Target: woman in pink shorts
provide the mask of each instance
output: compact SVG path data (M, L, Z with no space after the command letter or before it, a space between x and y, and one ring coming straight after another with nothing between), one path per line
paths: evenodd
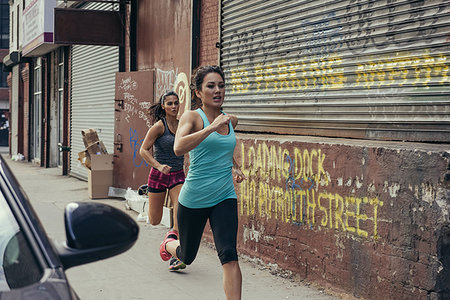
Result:
M178 127L179 98L177 94L171 90L162 95L158 103L157 103L150 108L151 115L153 116L155 123L148 131L140 149L140 154L148 164L152 167L149 174L148 183L149 208L148 212L149 222L153 225L158 225L161 221L163 213L163 207L167 189L173 204L174 224L173 228L166 234L166 238L168 237L178 239L178 224L177 220L178 198L182 185L185 181L184 166L184 156L175 156L173 148L175 134ZM187 265L173 257L169 263L169 270L175 270L184 269ZM151 150L151 149L153 149L153 156Z

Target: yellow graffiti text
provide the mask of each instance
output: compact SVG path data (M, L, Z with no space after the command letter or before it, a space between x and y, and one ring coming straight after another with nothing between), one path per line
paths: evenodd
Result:
M322 180L324 185L328 185L328 177L324 168L325 154L319 149L304 149L294 148L290 151L279 146L271 145L270 146L265 143L258 143L256 147L251 146L246 149L243 143L241 144L242 158L242 162L243 172L249 175L255 175L259 177L263 180L270 179L286 183L290 185L304 184L313 185L317 187Z
M432 85L444 85L449 83L449 63L446 56L442 54L432 55L427 50L421 54L405 52L391 53L380 58L368 56L361 58L356 62L344 62L343 58L335 53L325 57L305 56L293 61L284 59L270 63L259 63L249 66L243 65L231 67L231 79L232 93L247 93L251 90L258 92L280 92L314 90L334 90L343 88L347 85L353 88L358 87L368 89L393 86L405 86L428 87Z
M270 219L275 219L282 222L289 223L302 224L313 228L319 226L344 232L364 238L369 238L378 239L378 213L379 207L383 206L383 202L376 198L347 196L343 196L337 193L330 193L326 191L316 192L314 189L308 190L289 188L288 189L253 179L247 181L243 181L240 185L240 213L247 216L256 215Z
M247 216L256 215L270 219L275 219L287 223L302 224L313 227L327 228L344 232L364 238L378 239L378 210L384 203L375 197L359 197L328 192L321 187L329 185L329 176L325 170L326 156L321 149L300 149L296 147L288 149L279 145L262 142L249 146L241 143L242 172L249 178L240 184L240 213Z

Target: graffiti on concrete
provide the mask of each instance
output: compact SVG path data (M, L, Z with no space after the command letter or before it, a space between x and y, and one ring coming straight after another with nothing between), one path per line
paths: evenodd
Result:
M287 149L280 146L269 145L263 142L253 146L247 146L241 143L242 170L249 178L240 184L240 213L248 216L257 214L261 217L272 218L288 223L308 226L312 228L319 226L352 234L365 238L378 239L378 212L384 203L376 197L365 196L345 195L336 192L330 193L326 189L332 179L324 167L326 156L321 149L300 149L296 148L291 152Z

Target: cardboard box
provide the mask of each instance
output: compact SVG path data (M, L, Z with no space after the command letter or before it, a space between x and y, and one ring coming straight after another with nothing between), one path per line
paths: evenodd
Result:
M91 129L86 129L81 131L83 141L86 148L100 140L99 139L97 133L95 129L89 128Z
M103 154L99 155L90 155L91 168L88 172L88 193L90 198L93 199L108 198L108 194L109 188L113 183L113 155Z
M96 141L87 147L87 149L86 149L90 157L92 155L107 154L107 152L106 147L105 147L103 142L101 141Z

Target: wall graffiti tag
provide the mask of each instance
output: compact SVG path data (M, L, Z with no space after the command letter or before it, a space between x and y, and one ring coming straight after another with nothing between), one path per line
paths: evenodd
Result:
M153 102L151 98L155 95L147 95L138 97L140 87L137 81L130 76L120 79L117 85L119 91L123 98L123 118L128 126L133 126L137 119L142 120L147 128L152 127L152 117L148 114ZM158 69L156 73L155 93L159 94L169 89L175 90L180 98L180 102L185 109L189 109L190 101L190 92L187 74L173 70L166 71ZM139 150L143 140L138 134L136 129L129 127L129 145L131 150L131 158L133 166L137 168L146 167L149 165L139 156Z
M289 14L282 18L269 18L282 13L268 10L267 21L233 30L225 30L223 38L226 43L226 70L230 70L231 86L231 93L311 91L362 88L366 89L389 88L393 86L427 89L436 86L448 84L449 63L446 53L448 19L447 14L449 6L448 1L443 0L421 1L407 1L385 0L381 1L347 0L325 6L319 3L303 3L291 8L302 12L301 17ZM292 22L298 22L302 26L292 26Z
M242 170L249 179L240 183L240 213L247 216L254 215L297 225L305 225L312 229L318 226L352 234L364 238L378 239L378 211L385 203L376 197L370 196L343 195L336 192L328 192L326 188L332 179L324 167L326 156L321 149L301 149L295 148L292 152L280 146L269 145L263 142L253 146L247 146L241 143Z
M159 99L159 98L165 91L169 90L173 90L178 94L181 107L180 112L181 113L190 108L191 95L190 90L188 76L183 72L179 72L178 69L174 70L163 70L157 69L156 78L155 99Z
M148 114L148 109L151 104L147 101L142 101L142 99L138 99L133 92L139 88L138 83L130 77L126 78L122 79L119 85L119 90L123 90L124 104L124 110L125 114L124 118L128 124L131 120L129 119L138 117L138 118L143 120L146 123L147 127L151 127L151 120Z
M172 70L164 70L157 68L156 71L155 92L155 99L159 99L160 96L164 94L167 90L172 90L174 86L174 82L175 82L178 75L178 69Z
M431 54L426 50L422 55L414 55L408 52L397 52L394 57L380 55L376 58L369 57L362 61L351 65L344 66L343 59L337 55L332 55L320 58L310 57L303 58L297 61L280 60L270 64L259 63L253 66L239 66L231 68L231 93L247 93L251 90L258 92L281 92L315 90L332 90L341 89L347 86L360 87L367 89L395 86L423 87L428 88L432 85L444 85L449 83L449 60L444 54Z
M144 139L140 139L136 130L135 130L131 128L129 130L129 144L132 150L133 154L132 158L133 164L134 166L138 168L142 166L148 167L148 163L140 156L139 151L141 146Z

